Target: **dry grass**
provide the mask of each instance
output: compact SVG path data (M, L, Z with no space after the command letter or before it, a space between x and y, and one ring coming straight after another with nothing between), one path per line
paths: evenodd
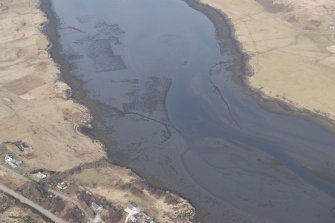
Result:
M129 170L122 168L110 166L110 167L97 168L93 169L87 169L80 173L72 175L67 179L71 182L75 182L80 185L83 186L92 193L99 196L105 197L113 204L122 208L126 207L129 201L134 202L149 216L154 217L162 223L176 222L177 223L188 222L187 217L191 216L193 211L194 211L191 205L185 200L173 194L151 188L144 184L139 177L134 174Z
M242 44L244 51L251 56L250 65L255 74L248 79L250 86L261 91L269 96L280 99L292 105L310 110L330 117L335 119L335 58L334 54L335 38L335 30L331 30L331 26L335 23L335 2L331 0L279 0L275 1L257 0L202 0L203 2L220 9L230 18L234 25L237 38Z
M59 171L71 168L85 162L89 162L101 158L104 154L100 147L87 137L76 131L76 127L87 120L88 116L86 109L70 100L64 98L69 88L66 84L57 81L59 72L58 68L49 56L47 50L49 44L46 38L40 31L40 25L46 21L45 16L36 8L37 0L29 2L33 3L30 8L28 0L17 0L15 1L2 1L3 10L0 15L0 87L0 142L22 140L30 145L30 150L25 153L18 153L18 150L12 149L24 162L26 167L33 169L40 168Z
M16 158L24 162L16 171L22 174L29 173L34 170L39 169L54 171L63 174L85 163L94 163L106 156L100 144L81 134L78 130L79 126L87 124L90 118L86 108L68 99L69 88L65 83L58 81L59 69L49 56L47 49L49 45L47 38L41 32L41 24L46 23L46 18L37 7L38 0L2 0L0 4L0 151L1 165L7 152L13 153ZM87 169L68 178L75 190L85 187L90 189L99 196L116 205L122 206L121 211L127 204L128 200L136 201L140 205L150 214L160 217L165 213L169 220L179 214L184 214L188 217L192 216L194 210L188 202L172 194L167 199L164 192L156 194L154 190L143 185L141 179L127 169L108 164L108 167L93 169ZM34 183L23 180L17 175L7 173L0 170L0 183L22 193L27 193L30 199L39 198L38 196L29 192L36 190ZM23 141L27 146L22 153L17 146L9 143L1 144L8 141L12 142ZM0 215L0 222L21 222L19 221L11 221L10 215ZM21 214L19 208L15 204L8 214ZM190 222L186 220L176 222ZM68 209L70 215L72 209ZM160 222L172 222L164 220ZM177 200L177 203L170 203Z
M38 214L34 212L33 211L22 204L21 204L14 199L2 193L0 193L0 222L13 223L28 223L32 222L37 223L43 223L48 222L44 219Z

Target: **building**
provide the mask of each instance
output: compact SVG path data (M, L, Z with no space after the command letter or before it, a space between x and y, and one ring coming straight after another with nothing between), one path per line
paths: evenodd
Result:
M155 220L152 218L147 218L145 221L145 223L155 223Z
M63 190L67 189L68 186L66 182L62 181L63 182L59 182L57 185L57 188L61 189L59 190Z
M18 161L15 159L14 158L12 154L6 154L5 159L5 163L6 163L12 167L15 168L22 163L22 161Z
M38 172L34 174L37 178L42 179L46 178L47 176L47 175L41 172Z
M135 223L137 223L138 222L136 217L134 216L136 215L131 215L133 216L130 216L128 221L128 223L130 219L130 222Z
M91 203L91 208L92 208L95 214L96 214L100 213L103 209L103 207L99 205L94 202Z
M126 206L125 212L126 212L131 215L136 215L134 214L140 213L140 210L137 206L137 205L131 202L130 201L127 207Z
M127 216L125 222L126 223L128 223L130 219L130 223L131 222L136 223L137 221L136 214L137 216L140 212L140 210L137 206L137 205L131 202L130 201L128 205L125 209L125 212L129 214Z

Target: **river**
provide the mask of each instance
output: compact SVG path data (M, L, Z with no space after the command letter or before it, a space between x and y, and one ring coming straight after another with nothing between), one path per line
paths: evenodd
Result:
M180 0L52 0L53 9L57 18L57 41L52 54L61 65L64 79L73 89L74 98L89 108L93 115L93 129L83 129L89 134L101 140L107 147L108 156L111 162L129 167L147 179L149 183L177 193L190 200L197 210L197 222L283 222L326 223L335 221L335 137L334 132L301 118L277 112L279 104L255 99L255 94L235 80L244 74L244 58L235 43L230 37L229 28L221 14L192 0L187 1L193 8Z

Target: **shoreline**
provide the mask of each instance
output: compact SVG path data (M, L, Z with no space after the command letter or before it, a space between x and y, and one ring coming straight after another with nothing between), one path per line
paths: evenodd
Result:
M3 27L7 26L0 43L7 51L0 55L0 62L5 71L1 76L0 84L3 89L0 93L4 102L0 108L1 126L0 131L0 173L1 183L13 190L17 191L31 201L49 210L69 222L92 220L94 215L91 209L91 202L97 202L103 205L103 211L99 214L102 219L110 219L114 222L123 222L127 216L124 210L130 200L140 206L146 211L140 213L139 218L155 217L161 222L168 222L173 221L183 223L190 223L196 213L189 202L177 195L151 186L138 175L127 168L121 167L107 162L107 154L102 143L84 133L83 129L89 129L93 118L88 108L74 98L73 91L66 82L64 69L69 72L70 68L58 61L64 59L57 55L58 45L56 27L57 19L50 19L51 11L51 2L36 0L30 1L20 0L20 2L0 4L0 9L3 13L1 19ZM22 162L12 169L8 168L3 160L9 154ZM68 188L64 194L60 191L55 191L59 182L68 182ZM38 170L46 173L47 179L39 179L33 176ZM45 192L54 196L40 196L41 190Z
M262 107L277 113L289 115L294 115L294 116L306 119L313 119L314 122L323 122L323 117L311 117L314 113L309 114L308 111L299 111L295 112L294 108L290 108L285 102L280 101L270 98L264 98L261 92L257 91L257 89L253 90L245 81L246 77L253 74L253 71L249 65L248 61L250 56L243 51L243 44L237 40L235 35L234 26L231 21L222 11L205 4L191 0L182 0L189 5L194 3L201 7L202 6L206 7L210 14L214 11L215 13L219 13L219 17L223 17L226 24L229 28L228 36L234 44L230 45L235 48L239 53L242 59L234 59L233 69L242 70L242 72L236 72L241 75L234 75L236 82L248 91L252 91L252 96ZM67 77L61 77L66 83L70 83L75 101L81 104L83 100L85 103L93 105L97 103L97 102L87 98L83 89L81 81L72 75L67 75ZM91 128L83 130L82 132L93 139L104 137L102 132L97 135L91 134ZM93 118L91 123L94 129L94 123L99 113L98 109L91 111L95 106L86 106L90 108L90 112ZM63 69L67 70L62 74L70 73L71 68L63 57L57 58L62 61ZM152 179L148 179L149 184L159 188L163 188L163 190L168 190L158 182L152 183ZM102 140L104 145L108 148L114 146L109 137L108 139ZM278 104L276 110L270 108L266 108L267 103L271 103ZM217 32L221 24L210 19L214 25ZM208 14L202 11L199 11L206 16L208 16ZM323 125L329 124L325 119ZM114 166L114 164L122 166L112 161L110 161ZM235 62L239 60L242 61L241 63ZM106 111L111 108L105 107ZM328 128L333 127L331 123ZM218 36L218 41L220 41L220 36ZM197 213L201 212L201 210L197 210ZM50 21L56 22L57 19ZM58 53L52 52L56 55ZM99 104L98 106L104 106ZM110 141L107 144L106 141Z
M24 161L23 167L19 167L16 171L23 176L33 177L32 173L41 167L51 177L42 181L35 180L24 182L20 179L16 179L15 174L5 173L0 169L1 183L5 183L28 196L33 200L38 193L29 193L39 185L43 185L44 189L55 188L60 179L71 182L71 191L67 192L71 199L79 200L84 209L89 207L88 203L82 200L77 195L84 196L87 191L92 192L93 201L100 202L106 207L112 207L122 212L127 199L146 197L152 203L156 202L166 204L171 197L180 203L166 206L167 210L181 209L180 204L188 206L184 210L188 213L178 213L185 218L200 214L202 210L197 210L196 215L190 203L180 196L150 185L159 185L159 182L153 184L150 178L143 183L143 178L138 174L111 161L107 162L104 146L96 141L98 137L90 133L91 126L99 116L98 110L88 110L89 106L85 106L80 102L86 100L84 91L80 81L70 76L71 68L67 62L59 53L60 48L58 44L56 30L57 18L45 20L45 11L41 8L46 7L52 17L50 0L46 1L34 0L34 3L40 3L38 12L31 14L42 20L37 24L29 24L29 28L37 28L39 33L31 35L42 39L42 46L37 45L37 56L34 49L29 51L33 57L37 57L38 64L21 61L27 52L24 50L16 55L15 59L7 63L15 63L14 68L21 63L29 68L14 73L23 73L30 77L29 66L40 68L40 60L48 65L52 64L52 70L41 70L36 69L31 72L35 79L28 79L24 76L4 83L2 79L0 84L5 86L1 92L4 102L0 110L2 119L6 114L2 111L8 108L13 109L9 121L0 120L7 125L2 126L1 142L7 142L15 144L15 139L28 144L27 154L20 152L12 145L4 145L8 149L4 150L1 143L0 154L3 161L4 152L11 152L20 159ZM243 52L241 43L234 36L234 27L221 11L209 6L204 5L204 10L215 18L224 19L225 24L230 27L224 27L228 32L221 31L229 38L229 46L238 52L234 57L234 62L231 69L236 69L241 76L233 75L238 83L249 92L249 88L242 83L246 72L250 72L247 61L249 56ZM107 186L116 180L110 176L120 174L120 179L127 179L121 186L116 184L110 187ZM113 203L114 190L123 196L114 207ZM203 4L190 0L183 0L202 8ZM215 22L211 19L218 33L221 22ZM93 105L90 109L94 109L96 101L90 100L85 103ZM25 27L24 18L20 18L18 23ZM98 174L104 176L107 182L99 180ZM149 210L150 216L155 216L156 210ZM253 93L253 97L262 100L258 93ZM65 152L64 161L57 156ZM139 189L146 192L135 197ZM17 41L22 41L14 39L11 43L16 47ZM38 41L34 41L29 44L34 47ZM74 139L68 143L68 135ZM106 147L113 146L113 142L109 142ZM70 202L65 203L76 210ZM74 86L70 89L66 82ZM26 33L18 31L17 35ZM191 222L187 220L174 222ZM38 75L44 78L41 82ZM297 111L297 115L301 116L301 112ZM11 86L11 91L5 91ZM271 99L265 99L275 104ZM41 206L48 204L42 202ZM31 10L36 10L35 5ZM36 87L36 82L41 84ZM34 84L27 87L28 83ZM22 92L22 88L28 89ZM162 184L159 188L165 188ZM62 210L63 214L68 210ZM174 213L170 211L172 218ZM77 189L80 187L86 190ZM120 202L123 198L125 202ZM44 104L48 104L46 108ZM309 114L305 115L309 118Z
M48 20L49 25L45 26L47 32L46 36L51 39L50 41L52 45L49 52L54 61L58 64L61 71L60 79L70 86L72 91L71 98L74 102L79 104L86 108L89 111L91 119L89 121L89 126L83 126L79 130L80 132L93 140L98 140L106 153L108 162L119 167L128 169L128 167L120 164L108 159L108 149L106 152L106 148L115 146L113 143L113 139L108 138L108 143L107 140L100 140L105 137L102 135L98 135L92 134L92 129L95 129L96 124L99 120L98 116L99 112L99 109L94 109L95 105L107 110L113 110L110 107L103 105L98 102L87 97L85 91L83 87L83 82L74 76L71 72L71 68L69 64L59 53L61 47L57 41L56 32L57 20L51 6L51 0L47 0L42 2L42 11L48 15L47 17L51 16L51 19ZM166 188L159 182L153 182L149 179L147 177L143 177L135 171L131 170L133 172L147 182L148 182L148 186L158 189L166 191L171 191ZM184 199L187 199L173 190L171 192ZM85 103L93 106L83 105Z
M245 88L251 93L250 95L262 108L275 113L287 115L305 119L305 120L313 122L322 126L335 133L335 116L330 114L325 114L320 112L316 112L311 108L294 103L291 99L284 99L280 96L276 97L262 90L262 88L257 87L251 83L250 78L257 75L257 71L253 68L251 59L258 56L254 56L246 50L245 44L239 39L235 23L231 17L229 17L224 8L216 7L212 4L207 3L207 0L200 0L196 2L205 7L211 8L214 12L220 14L224 19L225 24L229 27L229 34L223 34L217 31L222 29L222 26L215 21L215 15L211 15L211 12L204 12L207 10L197 6L193 7L195 1L189 0L183 0L191 7L206 15L212 22L216 30L217 39L221 48L222 42L221 44L222 38L226 40L224 36L231 38L231 41L235 43L237 52L242 55L240 60L242 65L238 69L234 61L234 81L239 85Z
M51 57L56 63L58 65L61 72L59 79L70 86L71 90L71 99L76 103L84 107L89 112L90 118L86 126L82 126L78 130L83 134L95 141L99 141L99 143L106 154L106 160L112 165L129 170L141 179L147 186L153 190L164 190L167 194L171 192L163 187L158 187L149 183L146 178L144 178L134 171L125 166L122 166L116 163L114 163L108 159L108 152L107 148L112 145L107 145L101 142L97 136L90 134L90 130L94 127L94 122L97 118L97 117L92 110L92 106L87 106L82 103L89 101L89 103L95 103L97 102L88 98L84 90L82 81L76 78L71 72L71 67L67 60L59 54L61 47L57 38L57 33L58 19L55 13L52 8L51 0L44 1L40 1L40 8L43 13L47 16L48 20L47 24L43 26L44 32L51 44L48 50ZM173 194L184 200L189 203L193 207L192 203L182 196L174 191L172 191ZM192 220L192 218L196 219L197 214L195 209L194 214L190 215Z
M90 134L92 128L94 128L95 121L98 119L96 113L92 110L94 106L89 106L83 105L84 101L86 102L95 104L97 102L88 98L84 90L82 81L76 78L71 72L71 67L66 59L59 54L61 47L57 38L57 32L58 20L52 8L51 0L47 0L42 2L41 10L47 15L48 19L48 23L45 27L46 36L51 39L50 40L51 45L49 51L51 57L59 66L61 73L60 79L70 86L72 91L71 99L75 102L85 107L89 111L90 117L89 126L83 126L79 130L80 132L93 140L97 140L100 144L105 152L107 157L106 158L111 165L115 165L121 168L129 169L128 167L120 165L109 160L108 157L108 151L106 148L113 146L113 142L107 145L101 142L98 136ZM148 181L133 170L129 170L136 175L150 188L154 190L162 190L170 194L170 191L163 187L157 187L157 185L151 185ZM174 191L171 192L176 195L182 199L190 203L191 207L193 204L185 198L179 194ZM194 216L195 220L197 214L195 210Z

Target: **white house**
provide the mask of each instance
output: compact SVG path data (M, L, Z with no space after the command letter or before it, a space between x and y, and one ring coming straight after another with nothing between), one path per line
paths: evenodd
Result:
M140 209L134 204L133 203L129 203L126 209L125 210L128 214L126 218L125 223L128 223L128 219L129 220L132 222L137 222L137 220L135 216L136 215L140 213Z
M61 190L65 190L68 186L66 182L62 181L63 182L59 182L57 185L57 189L58 188Z
M135 204L129 203L126 209L125 208L125 212L126 212L131 215L134 215L140 213L140 210Z
M149 217L149 218L145 220L145 223L155 223L155 220L154 219Z
M103 209L103 207L99 205L94 202L92 202L91 205L91 207L96 214L100 213Z
M38 172L34 174L37 178L43 179L47 177L47 175L41 172Z
M23 162L21 161L19 161L15 160L12 154L7 154L5 157L5 162L12 167L15 168Z

